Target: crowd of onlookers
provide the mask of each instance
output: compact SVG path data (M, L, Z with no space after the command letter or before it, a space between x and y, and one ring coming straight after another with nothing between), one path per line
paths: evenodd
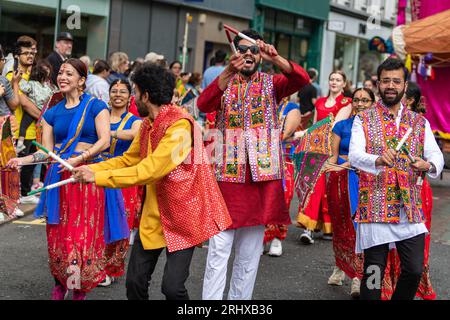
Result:
M46 104L54 93L58 91L56 80L61 64L71 56L74 40L71 34L67 32L63 32L58 35L54 50L48 57L38 60L37 41L28 36L20 36L10 50L2 50L0 45L0 116L14 114L16 120L15 127L16 151L19 156L25 156L35 152L36 148L31 142L36 139L36 121L40 116ZM138 58L131 62L128 55L123 52L115 52L110 55L107 61L102 59L91 59L88 55L78 58L85 63L88 73L85 92L102 100L109 104L109 89L112 82L117 79L129 79L135 70L144 63L149 62L159 64L169 68L176 78L176 86L173 102L185 108L204 127L214 122L214 114L205 114L196 109L196 99L200 94L225 68L229 57L227 51L217 50L203 74L183 71L183 67L180 61L174 61L169 64L163 55L153 52L146 54L144 58ZM311 79L311 83L303 88L298 94L291 96L291 101L299 104L302 117L302 127L308 127L312 122L316 99L323 95L317 81L319 75L316 69L311 68L307 71ZM39 165L34 168L23 167L21 171L21 203L31 203L36 204L40 200L35 196L26 196L33 189L41 187L44 173ZM376 80L369 79L364 82L364 86L376 92ZM133 96L129 105L130 112L138 115ZM344 94L351 94L353 88L349 83L344 90Z

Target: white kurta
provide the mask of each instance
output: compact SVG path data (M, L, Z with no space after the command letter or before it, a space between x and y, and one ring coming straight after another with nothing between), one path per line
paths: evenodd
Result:
M400 221L398 224L380 223L359 223L357 228L355 253L361 253L366 249L375 246L388 243L393 247L395 242L411 238L420 234L429 232L424 223L410 223L402 205L400 212ZM377 175L384 170L384 167L375 167L375 160L382 155L366 154L366 141L361 119L356 115L352 128L350 145L349 150L349 158L350 164L354 167L371 174ZM443 170L444 162L443 155L437 144L428 121L427 120L425 126L424 149L424 159L429 162L433 163L437 171L427 175L433 178L437 178ZM396 121L397 130L399 130L401 115L404 106L401 105Z

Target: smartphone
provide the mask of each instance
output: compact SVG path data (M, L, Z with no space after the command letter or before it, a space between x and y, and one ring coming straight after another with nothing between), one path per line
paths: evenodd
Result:
M16 73L18 69L19 63L18 58L14 58L14 68L13 66L14 73Z

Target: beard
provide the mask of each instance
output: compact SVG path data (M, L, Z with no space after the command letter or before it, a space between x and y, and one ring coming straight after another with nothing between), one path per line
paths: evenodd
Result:
M399 103L403 97L405 92L405 89L404 89L400 92L394 89L386 89L383 91L379 90L379 93L381 98L383 102L387 107L391 107ZM387 97L386 92L394 93L397 95L394 97Z
M255 60L255 64L253 68L249 69L242 69L240 73L245 76L248 77L252 76L258 69L258 68L260 64L260 62L256 62Z
M143 118L147 117L149 116L149 112L147 107L146 107L144 103L138 99L135 100L135 101L138 111L139 115Z

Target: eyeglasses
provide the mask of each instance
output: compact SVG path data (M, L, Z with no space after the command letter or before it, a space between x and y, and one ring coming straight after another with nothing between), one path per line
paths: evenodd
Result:
M37 53L34 51L28 51L26 52L22 52L18 55L22 55L33 56Z
M388 85L392 82L395 86L400 86L403 82L403 80L398 78L392 78L394 79L388 78L384 78L380 80L380 83L387 86Z
M371 102L373 101L370 99L364 98L360 99L358 98L354 98L352 101L353 104L358 104L360 102L364 104L368 104L366 103Z
M243 54L245 54L250 48L250 52L253 54L258 54L260 51L259 47L255 45L249 46L243 45L239 45L237 48L240 53Z
M110 94L115 94L128 95L129 93L129 91L127 90L114 90L114 89L110 91Z

